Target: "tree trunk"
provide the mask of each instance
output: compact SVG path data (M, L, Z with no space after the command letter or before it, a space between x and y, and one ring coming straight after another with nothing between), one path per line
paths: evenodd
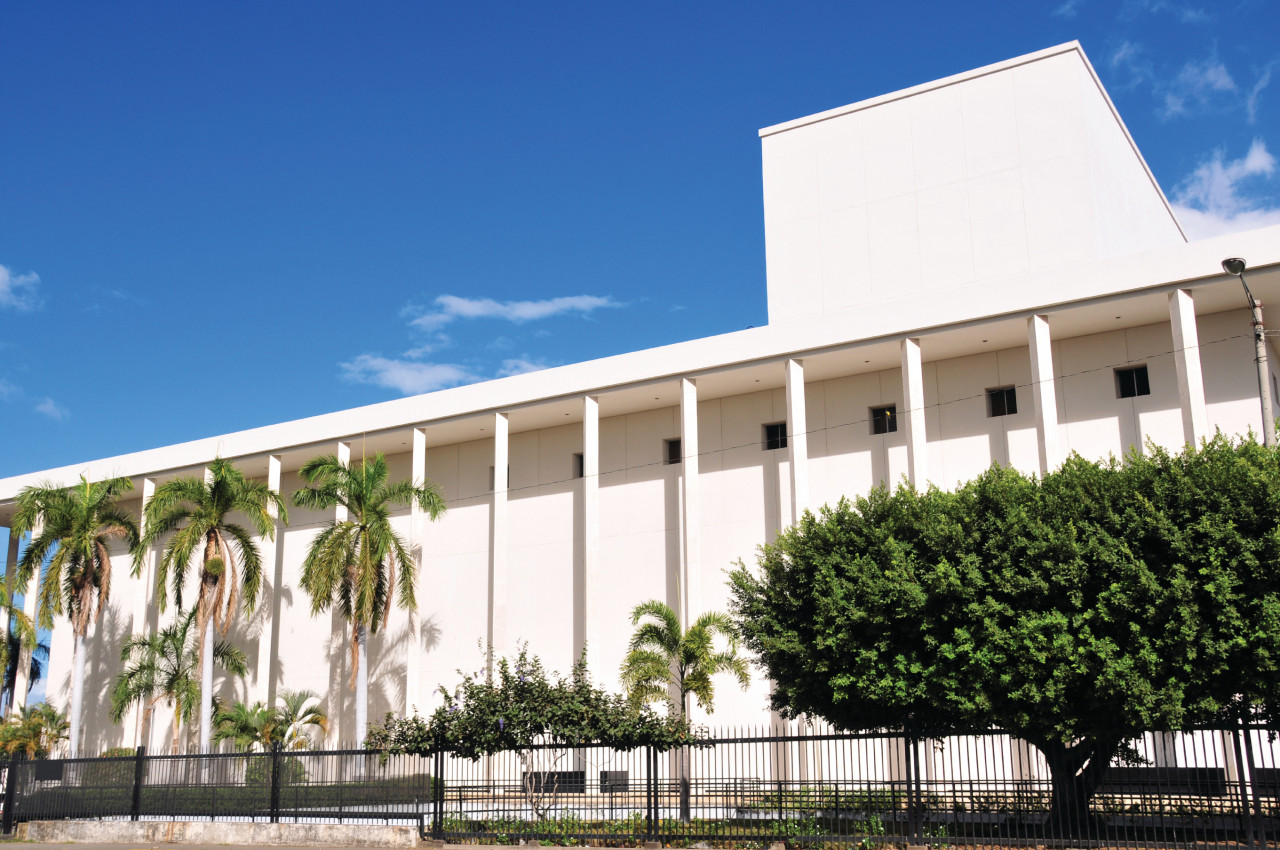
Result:
M1083 838L1102 838L1103 826L1095 820L1090 811L1090 802L1108 768L1112 757L1119 749L1120 741L1103 743L1085 740L1069 746L1054 742L1033 742L1045 756L1051 774L1052 796L1047 826L1052 834Z
M202 648L199 725L199 739L198 746L201 753L209 752L211 740L211 724L213 689L213 671L214 619L211 614L207 617Z
M678 772L680 819L683 824L691 824L691 755L688 746L682 746L679 751L678 762ZM685 721L687 717L687 697L682 694L681 707L681 720Z
M181 705L175 704L172 728L172 740L171 753L178 756L180 749L180 729Z
M77 758L79 754L83 708L83 695L85 672L85 657L83 644L84 640L83 635L77 633L74 638L73 649L73 663L72 686L70 713L70 736L69 749L71 758Z
M368 674L367 641L367 628L362 625L357 627L357 670L355 706L356 713L355 722L355 746L361 749L364 745L367 728Z

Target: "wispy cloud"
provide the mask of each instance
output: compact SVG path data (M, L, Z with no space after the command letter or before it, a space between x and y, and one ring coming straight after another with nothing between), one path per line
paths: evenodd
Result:
M40 279L34 272L23 274L16 274L6 267L0 264L0 308L10 308L22 311L34 310L42 304L38 290Z
M1130 20L1144 13L1167 13L1172 15L1180 21L1189 24L1205 22L1209 20L1209 15L1204 8L1189 3L1176 0L1126 0L1120 9L1119 16L1122 20Z
M491 299L473 299L450 295L441 295L435 299L435 310L420 315L413 319L412 325L422 330L435 331L458 319L490 318L520 323L548 318L562 313L575 313L588 314L597 309L625 306L607 296L578 295L531 301L513 301L501 302Z
M525 358L504 359L497 373L497 377L506 377L549 369L552 364L541 360L534 360Z
M1132 89L1152 78L1154 74L1154 70L1144 45L1126 39L1112 51L1107 61L1108 67L1112 73L1111 87L1122 89Z
M68 417L69 411L49 397L45 397L35 406L34 410L56 421L63 421Z
M1224 64L1214 56L1200 62L1188 61L1179 71L1159 92L1162 102L1157 114L1164 120L1202 112L1237 102L1234 96L1238 94L1238 88ZM1229 100L1224 103L1223 96L1228 96Z
M1267 206L1250 198L1244 190L1244 183L1262 178L1272 178L1276 170L1276 160L1261 139L1255 139L1246 154L1238 159L1228 160L1221 149L1215 151L1175 188L1173 195L1173 207L1178 218L1191 238L1201 238L1280 223L1280 208Z
M0 378L0 401L7 401L17 397L21 394L21 388L7 380Z
M389 358L363 353L350 361L339 364L343 378L350 381L384 387L409 395L424 393L477 381L482 379L460 365L422 362L416 360Z
M1079 0L1067 0L1054 9L1051 14L1055 16L1067 18L1074 18L1078 12Z
M1265 66L1250 91L1245 103L1248 122L1253 125L1256 121L1258 105L1261 94L1270 83L1273 68L1276 63L1273 61Z

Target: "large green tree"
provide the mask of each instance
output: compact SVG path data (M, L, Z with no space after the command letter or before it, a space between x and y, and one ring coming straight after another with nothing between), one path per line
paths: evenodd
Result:
M184 586L194 563L198 563L195 611L200 663L199 744L202 750L210 746L214 631L225 637L236 615L240 595L246 612L252 613L263 583L262 561L254 535L274 539L277 511L280 521L287 523L287 512L279 495L264 483L250 480L232 463L219 457L208 466L205 478L182 477L160 484L145 508L145 533L134 553L134 576L139 576L148 547L165 539L157 571L157 601L161 611L165 610L170 591L178 608L182 609ZM246 519L251 529L239 523L238 518Z
M181 727L192 719L200 700L201 691L199 682L201 652L195 611L187 611L168 626L153 634L136 636L127 640L121 650L122 672L117 675L111 690L110 718L118 724L130 706L139 705L149 717L158 703L166 704L173 711L171 751L176 754L181 750ZM247 660L244 652L226 640L211 641L212 664L235 676L244 676L247 672Z
M1257 712L1272 721L1280 707L1280 454L1250 441L1235 443L1221 437L1177 456L1154 447L1119 462L1090 463L1075 456L1041 480L996 467L952 493L899 488L812 513L759 552L757 571L740 566L731 577L734 610L747 646L757 654L775 685L772 702L783 713L819 715L843 729L904 728L915 737L936 737L995 725L1041 750L1053 774L1052 825L1068 832L1089 828L1088 802L1112 759L1132 755L1127 742L1144 730L1174 730Z
M356 690L356 741L362 746L367 728L368 676L367 637L378 632L388 621L393 598L402 609L416 610L416 580L418 565L403 539L393 529L390 516L393 506L415 504L434 520L446 511L442 491L428 480L419 486L408 480L390 482L387 462L381 452L350 467L333 455L318 456L305 463L298 474L309 485L294 492L294 505L311 510L326 510L341 506L346 509L347 519L327 522L313 540L305 559L300 583L311 599L313 615L335 606L351 626L352 687Z
M120 495L132 489L130 479L120 477L92 483L83 475L79 484L70 488L48 483L25 488L20 492L10 534L35 532L18 563L14 587L26 589L38 577L38 622L43 628L51 628L54 616L65 613L72 625L73 643L72 693L70 711L70 755L78 756L82 721L85 655L83 643L90 623L98 621L110 595L112 566L111 549L113 545L136 546L140 535L135 521L116 504Z
M628 697L639 703L661 702L670 706L682 723L689 719L689 696L697 700L699 707L711 713L715 698L715 684L711 677L721 673L731 674L745 690L751 679L746 659L738 655L738 637L731 619L717 611L707 611L687 629L680 628L680 619L669 605L654 599L638 604L631 612L631 624L637 627L622 663L621 679ZM687 823L690 818L689 751L683 750L680 759L680 819Z

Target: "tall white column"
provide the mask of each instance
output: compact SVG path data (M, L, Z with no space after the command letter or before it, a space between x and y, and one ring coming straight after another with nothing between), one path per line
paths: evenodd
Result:
M918 488L924 488L929 481L922 366L919 339L907 338L901 341L901 366L905 415L899 415L899 420L905 424L905 432L908 455L908 479Z
M11 711L20 711L26 704L31 657L33 646L24 641L20 646L19 657L15 675L15 683ZM27 587L12 589L24 593L23 612L32 623L36 622L38 591L43 565L38 565ZM38 519L31 532L30 539L38 537L43 531L43 521Z
M700 587L701 581L700 550L699 453L698 437L697 390L695 380L681 378L681 399L680 410L681 432L683 516L683 572L681 584L681 619L686 628L701 612Z
M803 362L798 359L789 359L785 365L785 382L786 386L788 454L791 483L791 524L798 522L809 507L809 491L807 437L807 428Z
M492 670L492 658L500 656L510 650L506 643L507 607L507 536L508 532L507 513L509 455L509 420L507 414L498 412L494 418L494 463L493 488L490 521L490 571L488 640L491 651L490 668Z
M337 450L336 454L339 464L345 467L350 467L351 451L351 445L349 441L340 441L337 445ZM335 509L335 521L340 522L345 522L348 518L348 511L345 506L339 505Z
M258 617L262 625L258 640L258 654L254 685L251 699L266 703L270 693L270 685L275 665L272 649L272 624L273 603L272 594L281 592L276 585L275 566L277 558L277 546L282 545L279 536L281 532L278 520L278 510L274 504L268 504L268 511L273 521L274 533L271 538L263 537L257 540L264 570L273 580L270 584L264 583L264 592L260 595L258 603ZM282 472L282 463L280 455L269 455L268 462L267 485L274 493L280 494Z
M143 554L136 581L137 588L132 606L131 637L136 638L144 636L146 631L146 618L152 597L153 565L154 551L149 547ZM143 743L142 736L142 712L136 703L128 709L122 728L123 745L136 747ZM139 535L146 535L146 509L156 489L155 478L146 477L142 483L142 499L139 520Z
M419 610L416 606L408 612L408 636L406 654L404 716L417 715L421 681L421 638ZM418 606L422 605L421 594L424 585L423 574L425 567L425 515L419 504L415 501L411 504L410 543L410 556L416 563L419 576L414 588ZM424 486L426 480L426 434L424 428L413 428L412 435L411 479L415 488Z
M1047 315L1033 315L1027 321L1029 350L1032 375L1032 392L1037 430L1040 470L1042 476L1057 468L1062 459L1059 441L1059 426L1050 330Z
M1185 442L1196 445L1209 436L1194 300L1191 291L1179 289L1169 293L1170 321L1174 347L1174 358L1178 383Z
M583 604L581 633L586 647L575 647L579 656L585 648L591 660L599 660L601 649L601 612L598 607L599 577L599 405L598 397L586 396L583 400L583 475L581 480L583 505Z

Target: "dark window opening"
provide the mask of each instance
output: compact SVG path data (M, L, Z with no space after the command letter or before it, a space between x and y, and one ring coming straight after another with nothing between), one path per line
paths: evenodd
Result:
M996 417L1017 414L1016 390L1013 386L987 390L989 417Z
M788 448L786 423L764 424L764 442L763 446L765 451Z
M585 474L585 468L584 453L574 453L573 458L573 478L583 478Z
M668 465L677 464L681 464L681 440L677 438L665 441L665 454L664 463Z
M1117 392L1119 398L1128 398L1150 394L1150 389L1147 365L1136 367L1116 370Z
M885 406L872 408L870 412L871 428L871 434L876 435L897 432L896 405Z

